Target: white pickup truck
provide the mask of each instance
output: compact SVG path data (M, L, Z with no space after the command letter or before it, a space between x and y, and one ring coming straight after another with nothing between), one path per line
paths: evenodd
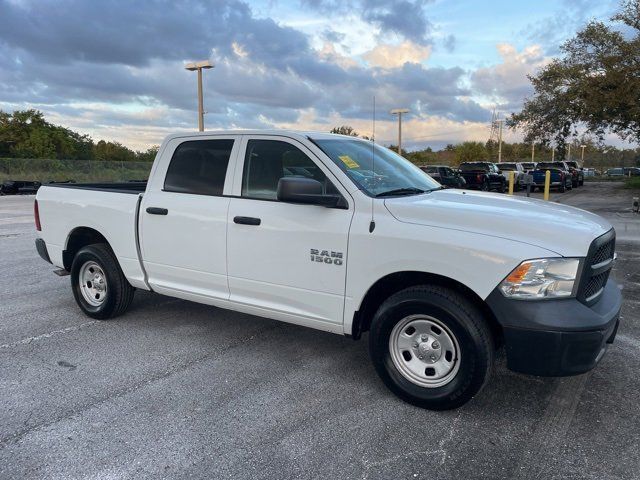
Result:
M563 205L484 192L445 190L419 168L387 149L357 138L319 133L280 131L234 131L170 135L161 145L147 183L45 185L39 189L35 203L36 247L42 257L70 274L72 291L80 308L92 318L109 319L125 312L137 288L358 338L367 331L372 362L385 384L402 399L426 409L456 408L472 398L489 379L497 347L504 346L509 369L541 376L574 375L594 367L616 335L622 294L609 275L614 262L615 233L608 221L596 215Z

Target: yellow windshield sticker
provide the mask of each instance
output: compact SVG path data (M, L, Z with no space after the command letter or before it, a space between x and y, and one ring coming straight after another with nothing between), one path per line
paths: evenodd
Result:
M347 167L351 169L355 168L359 168L359 164L350 157L351 156L345 155L343 155L338 157Z

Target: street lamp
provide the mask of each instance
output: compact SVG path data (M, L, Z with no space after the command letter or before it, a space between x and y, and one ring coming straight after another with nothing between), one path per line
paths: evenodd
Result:
M404 108L398 108L390 110L390 114L394 115L398 115L398 154L401 155L402 151L401 145L402 145L402 113L408 113L410 109Z
M192 62L185 64L185 69L191 71L197 71L198 75L198 131L204 131L204 116L203 99L202 76L202 69L210 69L215 66L208 60L204 60L206 61Z
M581 153L581 162L583 169L584 167L584 153L586 145L581 145L582 152Z

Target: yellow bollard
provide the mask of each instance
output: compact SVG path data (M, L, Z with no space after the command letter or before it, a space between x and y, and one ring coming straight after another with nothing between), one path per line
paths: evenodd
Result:
M548 169L545 173L544 197L544 200L548 201L549 199L550 183L551 173Z
M514 182L515 172L513 171L509 171L509 186L508 193L509 195L513 195L514 187Z

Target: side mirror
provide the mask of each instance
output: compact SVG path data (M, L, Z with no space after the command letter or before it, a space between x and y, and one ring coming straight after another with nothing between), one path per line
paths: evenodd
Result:
M326 206L324 207L347 209L348 205L345 199L340 195L331 195L323 194L323 187L321 183L314 179L303 177L283 177L278 181L277 192L277 199L282 202Z

